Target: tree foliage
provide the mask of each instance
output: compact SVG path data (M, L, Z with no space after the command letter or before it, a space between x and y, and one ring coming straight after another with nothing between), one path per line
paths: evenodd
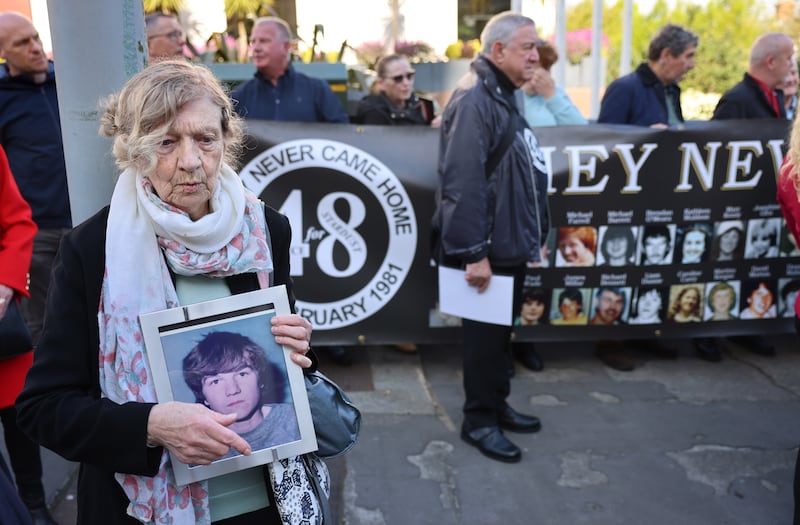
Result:
M709 0L704 6L689 0L677 0L672 7L666 0L657 0L651 11L646 14L641 13L637 5L633 4L632 21L631 70L641 62L645 61L650 40L660 27L669 23L679 24L698 34L700 42L696 57L696 66L681 83L682 88L711 93L722 93L740 80L746 69L750 46L757 36L768 31L782 30L796 38L800 33L800 24L796 19L780 21L776 19L772 4L749 0ZM623 0L618 0L615 4L605 6L603 14L603 31L608 40L606 77L609 82L618 77L623 24ZM583 0L567 10L567 31L591 28L593 0Z

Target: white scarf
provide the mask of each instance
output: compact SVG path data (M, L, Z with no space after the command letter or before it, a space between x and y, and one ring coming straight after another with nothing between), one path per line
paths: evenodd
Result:
M157 402L138 318L139 314L180 306L165 260L175 272L184 275L201 274L219 278L240 273L257 272L261 283L269 282L264 278L273 268L267 237L263 204L246 188L232 169L223 164L208 214L194 222L186 213L160 201L142 174L130 169L121 174L114 190L107 225L106 264L98 315L100 341L99 380L103 395L114 402ZM144 523L191 523L210 524L207 485L205 481L177 487L167 451L161 457L158 474L152 478L120 473L114 475L131 502L126 512ZM309 517L309 509L293 502L306 499L311 488L299 457L271 464L270 477L282 520L288 524L300 522L296 519L303 513ZM280 487L282 479L295 476L299 466L302 482ZM310 509L313 523L321 519L318 502L314 501ZM322 464L317 475L327 488L327 471Z

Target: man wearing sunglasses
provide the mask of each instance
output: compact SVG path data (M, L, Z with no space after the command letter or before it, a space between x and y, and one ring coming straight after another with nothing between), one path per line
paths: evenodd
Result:
M185 43L184 33L177 19L172 16L158 12L150 14L145 17L145 28L147 36L149 59L151 63L158 60L183 57L183 47Z
M480 293L488 289L493 274L514 275L514 311L519 311L527 262L540 260L549 227L546 166L535 136L517 107L515 91L532 77L539 58L536 45L539 39L534 22L529 18L510 11L493 16L481 34L482 49L469 74L460 80L443 114L440 143L439 172L441 195L437 216L441 218L441 245L445 255L465 269L465 281ZM521 461L521 449L503 435L503 430L526 433L537 432L541 426L538 418L516 412L506 401L510 391L509 369L512 365L509 348L510 327L463 319L463 381L465 393L461 438L490 458L510 463Z

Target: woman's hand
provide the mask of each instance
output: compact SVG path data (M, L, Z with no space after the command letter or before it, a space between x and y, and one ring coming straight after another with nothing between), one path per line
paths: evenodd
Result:
M271 320L271 331L275 338L276 343L286 346L294 350L291 355L291 358L295 363L304 368L308 368L312 365L312 361L305 355L310 348L310 342L312 330L312 326L310 322L302 316L295 314L275 315Z
M213 411L202 405L172 401L154 406L150 412L147 427L147 445L162 446L174 453L180 462L192 465L206 465L226 455L232 447L242 454L247 455L251 453L251 446L235 432L227 427L236 421L237 417L235 413L224 415Z

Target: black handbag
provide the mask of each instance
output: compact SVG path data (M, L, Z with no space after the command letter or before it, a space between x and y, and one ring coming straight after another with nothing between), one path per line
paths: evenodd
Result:
M361 425L361 414L357 407L353 404L339 386L321 372L317 371L304 374L307 393L318 446L317 455L322 458L331 458L344 454L354 446L357 440Z
M11 298L6 313L0 321L0 359L7 359L31 351L32 347L32 339L26 323L19 309L17 301Z

